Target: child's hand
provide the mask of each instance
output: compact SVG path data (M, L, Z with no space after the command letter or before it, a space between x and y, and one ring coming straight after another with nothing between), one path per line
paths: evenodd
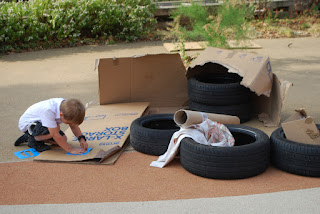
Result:
M70 152L68 153L75 154L81 154L85 152L82 148L72 148Z
M81 142L80 144L81 148L85 151L83 152L86 152L88 148L88 143L86 142Z

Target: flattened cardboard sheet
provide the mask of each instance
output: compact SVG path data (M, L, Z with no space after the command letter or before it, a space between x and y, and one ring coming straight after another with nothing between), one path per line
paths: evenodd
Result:
M122 153L118 154L124 145L129 135L131 122L132 123L135 119L140 117L148 106L148 102L138 102L134 103L125 103L93 106L87 109L84 122L80 126L82 132L86 137L88 145L92 150L86 155L66 155L67 152L59 148L58 150L49 150L43 152L33 160L41 161L64 162L69 162L90 161L99 164L100 162L106 164L106 162L111 165L117 158ZM65 133L68 139L68 143L74 147L79 147L79 143L77 139L73 134L70 128ZM105 160L107 155L116 159L110 163Z
M202 50L206 48L198 42L185 42L184 45L184 49L187 50ZM181 49L181 44L179 43L165 43L163 44L166 49L170 52L180 51Z
M229 40L228 43L230 49L260 49L263 47L250 40L240 41L233 40ZM188 51L191 50L203 50L207 48L208 44L209 43L204 41L200 41L198 42L185 42L184 45L184 49ZM181 50L181 43L164 43L163 46L170 52L176 52Z
M231 49L261 49L262 47L256 43L250 40L238 41L234 40L230 40L229 42L228 40L228 44Z
M281 124L287 139L291 141L303 143L316 145L320 145L320 133L313 119L307 115L306 111L303 109L298 110L297 111Z

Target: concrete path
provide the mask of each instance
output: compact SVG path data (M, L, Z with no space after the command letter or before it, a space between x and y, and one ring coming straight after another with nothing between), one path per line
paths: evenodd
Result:
M128 202L106 203L58 204L24 205L0 206L0 212L7 214L25 213L28 214L41 214L46 213L50 214L63 213L72 213L76 214L80 213L91 214L119 213L142 214L175 214L179 213L190 214L202 214L206 213L229 214L248 214L252 213L267 214L275 213L288 214L317 214L320 210L319 202L320 188L315 188L313 189L301 190L273 193L254 195L232 197L214 198L207 198L183 200L160 201L144 202Z
M26 53L8 55L0 58L0 72L1 76L0 83L0 116L2 123L0 131L0 163L17 162L21 161L12 153L26 148L20 147L14 147L13 143L20 134L17 125L20 116L31 104L52 97L79 98L85 103L92 101L98 104L98 83L97 72L93 70L96 58L125 57L144 54L166 53L166 51L161 42L139 42L130 44L119 44L104 46L90 46L75 48L57 49ZM255 195L171 201L135 202L100 203L86 204L73 204L23 205L0 206L0 213L82 213L176 213L320 213L320 188L300 190ZM282 121L291 115L295 109L305 107L310 116L314 118L316 122L320 124L320 50L320 38L300 38L293 39L254 40L264 48L248 51L270 56L273 71L278 77L292 82L293 86L290 90L283 107ZM259 128L270 134L275 128L265 128L261 124L253 123ZM1 171L0 176L4 175L6 171Z

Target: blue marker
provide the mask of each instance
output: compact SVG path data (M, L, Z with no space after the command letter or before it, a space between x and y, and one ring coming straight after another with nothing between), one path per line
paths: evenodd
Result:
M67 153L67 155L85 155L89 153L92 149L93 148L89 148L88 147L87 152L80 154L75 154Z

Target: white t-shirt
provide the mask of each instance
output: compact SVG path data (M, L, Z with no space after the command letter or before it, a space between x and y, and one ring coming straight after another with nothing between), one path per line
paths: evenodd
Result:
M36 121L40 121L44 127L52 128L56 128L57 124L61 124L62 122L60 118L60 106L63 100L65 99L61 98L53 98L51 99L45 100L34 104L27 109L21 117L19 121L19 129L23 132L27 131L30 125Z

